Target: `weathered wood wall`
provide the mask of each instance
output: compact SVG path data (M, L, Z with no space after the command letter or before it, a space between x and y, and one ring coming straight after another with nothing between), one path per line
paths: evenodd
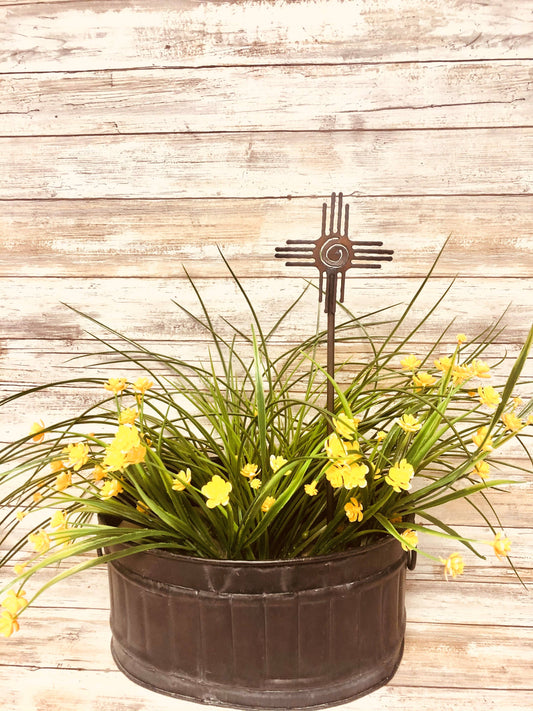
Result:
M69 356L92 348L83 321L59 302L76 306L132 336L195 357L204 337L180 317L170 299L193 303L180 266L183 262L215 307L236 321L243 312L216 251L219 245L244 281L266 321L271 323L301 287L296 277L310 274L287 269L273 258L273 248L287 239L316 237L322 201L335 189L350 197L352 238L382 239L397 253L382 273L349 278L346 305L360 311L410 298L448 235L452 234L424 303L429 304L456 275L457 279L439 314L418 337L421 350L454 315L458 330L474 335L512 303L499 344L515 355L531 323L533 300L533 7L530 0L435 0L204 2L192 0L59 0L55 2L0 0L0 390L5 393L80 371L60 367ZM451 590L443 584L439 568L423 560L410 584L408 658L394 684L373 697L378 709L532 708L531 601L505 568L486 563ZM105 615L106 601L83 595L72 582L65 606L59 593L46 613L51 622L34 628L33 637L8 642L20 659L0 655L3 700L7 709L49 708L52 702L65 708L108 709L98 687L105 677L114 680L114 709L168 708L166 704L118 679L107 656L100 666L89 624ZM524 578L531 579L533 544L528 513L533 507L531 476L526 473L519 494L502 497L503 519ZM54 417L93 396L66 388L51 399L35 398L32 411L18 406L0 422L0 441L26 430L34 419ZM62 664L72 671L47 672L58 660L45 652L57 633L56 624L81 645ZM315 316L311 297L289 337L298 337ZM476 525L469 511L453 510L453 522ZM366 700L349 708L371 708Z

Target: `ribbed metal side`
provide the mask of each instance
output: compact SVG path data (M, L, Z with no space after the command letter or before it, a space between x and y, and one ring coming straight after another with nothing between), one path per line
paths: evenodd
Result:
M331 580L317 587L316 558L307 570L305 561L284 561L247 564L237 561L238 576L228 561L220 561L227 575L221 575L217 561L199 561L204 590L176 584L184 557L163 555L160 562L172 583L154 579L157 553L151 553L147 563L145 554L131 556L108 564L111 595L112 650L118 666L137 683L167 694L211 704L267 709L311 708L342 703L362 695L389 681L401 659L405 626L404 587L406 557L397 542L391 539L374 552L384 565L380 570L364 559L373 552L357 551L355 561L347 556L339 567L335 555L323 558ZM346 580L346 568L352 567L351 580ZM306 574L314 586L305 588ZM296 589L287 591L288 579ZM169 574L168 565L178 567ZM357 568L365 572L357 578Z

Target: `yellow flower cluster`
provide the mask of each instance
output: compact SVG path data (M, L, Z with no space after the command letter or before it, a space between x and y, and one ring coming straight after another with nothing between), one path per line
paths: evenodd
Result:
M107 446L105 455L103 461L104 468L109 472L123 470L126 466L143 462L146 454L146 447L141 444L139 433L133 425L119 425L117 432L111 443Z
M356 441L347 443L340 438L338 434L333 433L326 441L324 446L330 462L325 471L326 478L334 488L339 488L343 486L347 489L357 487L364 488L367 484L366 476L369 470L365 464L360 464L361 455L359 451L359 445Z
M12 633L19 630L19 624L17 618L18 613L28 604L24 590L16 594L14 590L10 590L5 598L0 605L3 609L0 615L0 634L6 638L10 637Z

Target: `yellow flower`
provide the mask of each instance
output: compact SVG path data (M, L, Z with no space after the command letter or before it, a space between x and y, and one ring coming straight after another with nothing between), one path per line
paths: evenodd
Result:
M261 480L256 478L254 478L250 480L250 487L255 490L258 490L261 486Z
M0 618L0 634L6 638L10 637L12 633L19 630L19 624L15 617L6 610L1 613Z
M481 403L482 404L494 409L496 405L501 402L501 398L499 394L492 386L481 387L481 385L478 389L478 393Z
M72 485L72 475L70 471L60 473L56 478L55 483L55 489L58 491L63 491L67 488Z
M18 521L22 521L27 515L27 512L25 511L17 511L15 515L18 520Z
M522 406L524 402L519 396L517 396L512 398L513 406L513 410Z
M400 362L403 370L412 371L418 368L421 362L416 356L410 354L402 359Z
M465 334L463 333L459 333L461 334L457 334L456 339L458 345L463 345L467 340L467 338Z
M104 386L105 390L118 394L124 390L126 386L126 378L109 378L108 382Z
M411 548L417 547L418 541L418 536L417 532L411 529L406 529L401 535L404 540L400 543L403 550L407 551Z
M484 461L480 461L475 464L473 473L478 475L483 480L489 477L490 470L490 466L488 462Z
M463 559L461 555L457 553L452 553L446 560L442 559L440 560L444 565L445 578L448 579L448 575L450 575L454 578L463 573L464 569L464 563Z
M347 457L347 450L345 442L335 433L334 433L329 436L325 442L324 446L328 457L333 460L338 459L342 457Z
M201 492L207 499L206 504L208 508L214 508L220 505L226 506L229 501L229 494L232 489L232 484L226 481L218 475L214 475L210 481L201 488Z
M276 500L275 498L271 496L267 496L263 502L261 506L261 510L264 514L265 513L270 509L275 502Z
M505 426L505 431L518 432L523 426L523 421L512 412L509 412L502 414L501 419Z
M67 519L63 510L57 510L52 517L49 525L53 528L57 528L61 530L65 529L67 526Z
M143 514L147 514L151 511L150 510L146 505L145 503L139 500L138 500L136 504L136 510L141 513Z
M414 416L409 414L405 414L400 418L396 419L396 424L398 424L404 431L413 433L419 431L422 426L418 419Z
M134 423L138 416L138 411L134 409L129 408L125 408L120 412L119 417L119 424L123 425L134 424Z
M376 437L377 441L380 442L384 440L387 436L387 432L386 432L382 430L377 432Z
M414 470L411 464L404 458L399 462L390 467L389 471L385 478L386 483L392 486L393 490L398 493L402 490L409 490L411 487L411 480L414 475Z
M437 369L443 372L447 372L452 364L452 358L448 356L444 356L434 361L434 364Z
M141 393L143 394L155 384L145 376L140 376L142 377L137 378L135 382L133 383L133 387Z
M35 504L39 503L43 498L42 494L40 492L36 492L32 495L32 499Z
M28 601L25 597L26 593L23 591L17 593L12 589L8 591L7 596L2 602L1 605L4 608L13 616L17 615L19 611L23 609L28 605Z
M531 415L529 415L525 423L525 425L533 425L533 414Z
M61 471L65 468L64 462L60 460L55 460L51 462L50 463L50 467L51 473L56 474Z
M270 465L274 474L282 467L286 464L288 460L287 460L281 456L270 455ZM286 477L291 471L291 469L283 473Z
M345 503L344 509L347 517L350 522L355 522L362 521L363 517L363 506L356 498L352 497L349 502Z
M258 471L258 465L251 463L247 463L241 468L240 473L243 476L247 478L252 479L257 475Z
M103 467L98 464L96 464L93 470L92 475L95 482L99 482L107 476L107 474L106 470L102 468Z
M100 495L102 499L107 500L113 497L118 495L123 492L123 488L120 482L116 479L112 479L104 483L100 491Z
M485 362L479 359L474 359L470 365L472 373L475 377L482 378L490 378L491 376L490 369L489 365Z
M422 388L429 387L438 381L435 377L428 373L423 371L421 371L414 375L413 376L412 381L414 385L418 388Z
M18 576L22 574L25 568L28 564L27 561L26 563L20 564L15 564L13 567L14 573Z
M192 477L190 467L185 470L180 470L177 475L172 484L172 489L178 491L182 491L186 489L186 485L191 483L191 479Z
M41 420L38 422L34 422L30 429L30 435L33 435L32 440L37 443L44 439L44 432L43 430L45 426L43 421Z
M146 453L146 447L140 445L131 448L126 454L126 464L138 464L144 461Z
M334 421L334 426L337 433L342 437L349 439L354 439L356 435L356 431L361 419L356 417L350 418L345 413L341 413Z
M50 546L50 540L48 534L42 529L35 533L29 534L28 539L29 543L34 546L34 550L38 553L44 553L48 551Z
M473 376L474 374L470 366L466 365L459 365L457 364L452 367L452 379L454 384L461 384Z
M77 472L81 467L85 465L88 460L89 454L89 446L85 443L80 442L75 444L70 444L63 450L68 456L68 466L72 467Z
M343 465L338 463L333 463L325 470L325 474L327 479L334 488L339 488L343 486L344 480L342 471Z
M115 471L123 469L126 465L126 454L119 450L109 447L106 449L106 453L103 460L103 464L107 469L107 471Z
M112 448L122 452L126 453L131 449L140 445L140 439L138 431L135 427L126 425L119 425L118 430L108 448Z
M309 484L304 485L304 489L306 494L310 496L315 496L318 494L316 481L314 481Z
M504 536L503 532L498 532L495 536L494 540L491 544L497 557L508 556L510 552L511 548L511 543L510 539Z
M349 465L343 465L341 470L343 478L343 484L346 489L350 489L356 487L364 488L367 484L366 475L369 471L367 465L354 463Z
M492 444L492 437L487 437L488 430L488 426L485 426L478 429L475 435L472 435L472 440L477 447L482 449L482 451L490 451L493 449Z

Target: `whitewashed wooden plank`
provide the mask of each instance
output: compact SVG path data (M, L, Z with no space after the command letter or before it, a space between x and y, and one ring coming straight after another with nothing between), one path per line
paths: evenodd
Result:
M2 279L0 305L4 339L82 339L97 328L62 304L68 304L85 312L131 338L148 340L203 341L207 333L173 304L173 300L200 314L194 291L182 277L174 280L132 278L128 279L36 279L20 277ZM457 332L467 332L472 339L494 320L500 317L508 305L513 304L503 321L507 327L499 339L500 343L522 343L530 327L533 301L533 283L529 280L510 278L493 281L458 278L439 307L437 314L425 324L417 342L433 342L453 318L452 339ZM345 306L359 314L399 303L379 319L396 319L421 284L420 280L399 278L390 283L383 278L366 277L347 278ZM221 333L228 335L234 333L218 316L224 316L241 328L250 330L251 317L236 285L230 279L204 279L191 269L196 284ZM305 282L289 277L277 280L275 293L271 288L271 279L245 278L241 281L260 317L265 332L272 328L282 313L302 292ZM295 341L314 334L317 307L317 291L312 288L307 291L276 336L278 342ZM403 334L434 305L451 283L446 279L436 278L429 281L400 330ZM374 327L375 336L390 333L391 324ZM38 283L38 299L35 291Z
M529 0L500 0L480 5L469 0L447 0L421 5L419 0L405 0L399 9L398 0L384 0L363 6L355 0L302 0L274 3L240 2L217 3L163 0L140 0L134 3L115 0L91 2L21 4L1 8L0 22L3 27L0 57L0 70L15 72L70 70L82 71L114 68L217 65L337 63L420 60L518 59L532 57L532 21Z
M294 268L287 270L283 261L273 257L275 247L283 245L286 239L315 239L320 231L322 202L321 198L300 198L292 200L216 200L39 200L3 201L0 215L0 276L72 276L81 277L121 276L174 277L181 275L181 263L194 271L214 277L226 274L217 245L242 276L311 276L310 269ZM531 196L477 196L473 197L350 197L350 233L352 239L379 240L395 252L393 261L385 265L382 273L388 276L424 276L449 235L449 242L436 267L435 274L440 276L529 277L533 276L533 200Z
M515 126L528 125L533 111L533 93L531 89L529 63L504 60L496 62L428 62L349 65L258 67L206 67L198 69L137 70L71 73L7 74L0 77L0 136L34 135L160 133L249 130L357 130L374 129Z
M81 198L272 197L327 195L334 189L348 195L424 195L529 194L533 186L533 177L529 157L533 151L533 128L338 132L287 132L65 137L24 138L0 138L1 169L3 176L3 198Z

